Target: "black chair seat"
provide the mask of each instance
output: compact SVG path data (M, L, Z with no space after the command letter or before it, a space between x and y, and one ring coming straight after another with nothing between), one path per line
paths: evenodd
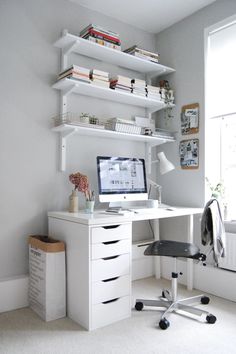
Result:
M180 257L198 259L200 254L200 249L195 244L182 242L172 241L166 240L162 240L160 241L156 241L149 245L144 252L145 255L149 255L176 257Z

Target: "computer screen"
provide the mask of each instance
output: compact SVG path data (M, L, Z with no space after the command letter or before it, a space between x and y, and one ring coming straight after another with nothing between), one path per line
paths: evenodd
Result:
M99 188L99 200L102 202L131 201L144 200L148 199L147 184L146 180L145 163L144 159L134 158L116 157L112 157L98 156L97 159L98 184Z

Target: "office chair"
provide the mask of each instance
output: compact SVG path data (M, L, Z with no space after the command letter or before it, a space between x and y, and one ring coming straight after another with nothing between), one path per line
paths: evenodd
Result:
M195 244L173 241L164 240L160 241L156 241L149 245L144 252L145 255L150 256L164 256L173 257L174 261L174 268L172 275L171 287L172 289L171 293L167 290L163 290L161 296L156 300L136 299L135 309L140 312L144 306L148 306L166 308L159 321L159 327L164 330L168 328L170 324L166 317L172 312L178 313L179 310L183 311L187 315L188 313L193 315L201 316L205 315L206 322L212 324L216 322L216 317L208 312L189 305L198 302L202 304L208 304L210 300L206 295L200 295L183 299L177 299L177 282L178 278L177 265L177 257L194 259L204 263L206 256L200 252L200 249Z

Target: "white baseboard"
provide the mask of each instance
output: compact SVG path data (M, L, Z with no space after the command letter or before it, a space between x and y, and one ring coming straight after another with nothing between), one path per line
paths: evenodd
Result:
M211 266L205 266L205 267L200 264L194 264L193 285L195 289L227 299L236 302L236 272L234 272ZM171 279L171 273L173 269L173 260L169 257L161 257L161 276L166 279ZM187 275L186 266L186 262L181 260L177 261L178 272L183 272L183 276L179 276L178 281L182 284L186 285L186 273Z
M28 287L29 277L26 275L21 275L23 276L18 276L10 278L0 279L0 313L26 307L29 305L28 302Z

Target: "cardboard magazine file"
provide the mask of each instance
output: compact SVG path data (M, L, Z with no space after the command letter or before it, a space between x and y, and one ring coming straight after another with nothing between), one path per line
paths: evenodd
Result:
M28 244L29 242L29 305L40 317L46 321L49 321L64 317L66 316L66 286L65 263L65 245L63 242L55 240L46 236L33 235L35 236L29 236Z

